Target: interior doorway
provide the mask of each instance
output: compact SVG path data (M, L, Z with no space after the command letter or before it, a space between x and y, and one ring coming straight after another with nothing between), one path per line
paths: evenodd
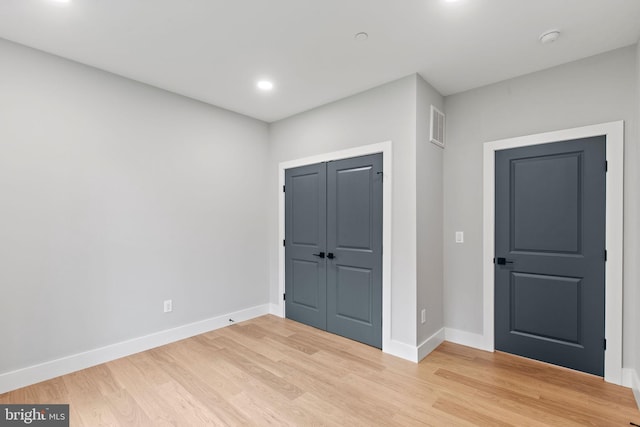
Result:
M605 278L605 230L606 139L603 135L501 150L495 152L495 349L502 351L566 367L600 376L604 375L605 336L604 332Z
M622 121L594 125L500 140L485 143L483 157L483 321L482 348L492 351L495 349L494 323L494 296L495 270L493 260L495 252L495 153L499 150L536 145L603 135L606 139L606 157L608 164L606 188L606 239L607 261L605 267L605 335L607 346L604 357L604 379L611 383L622 384L622 288L623 236L623 185L624 167L623 144L624 126Z
M281 190L285 184L285 170L300 166L379 153L383 154L383 181L382 256L382 351L388 353L411 360L413 356L408 350L391 339L391 252L393 179L392 141L386 141L342 150L318 154L279 163L279 179L278 183L279 193L279 226L278 263L278 290L279 294L278 305L271 307L271 312L285 318L285 306L283 297L285 293L285 249L284 245L285 233L285 193Z
M382 347L382 185L383 178L382 153L290 168L285 171L285 297L286 317L378 348Z

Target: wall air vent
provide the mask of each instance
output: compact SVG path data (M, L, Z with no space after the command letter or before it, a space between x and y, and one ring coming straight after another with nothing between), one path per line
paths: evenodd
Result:
M445 144L445 116L442 112L432 105L431 106L430 136L430 142L431 142L443 148L444 148Z

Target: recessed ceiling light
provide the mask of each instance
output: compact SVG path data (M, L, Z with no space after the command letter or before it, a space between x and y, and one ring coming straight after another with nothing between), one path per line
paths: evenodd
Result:
M273 89L274 85L271 81L265 80L261 80L257 82L257 87L261 90L265 91L269 91Z
M542 44L546 44L551 43L555 41L559 38L560 34L560 30L551 30L546 32L545 32L539 36L539 40Z
M61 4L67 4L71 2L71 0L50 0L54 3Z
M359 32L354 35L354 38L359 41L364 41L368 39L368 33L364 32Z

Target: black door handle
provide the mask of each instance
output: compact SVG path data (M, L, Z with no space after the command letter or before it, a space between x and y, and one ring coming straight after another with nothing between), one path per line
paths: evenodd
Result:
M506 260L508 259L501 257L499 257L495 259L495 263L499 265L513 264L515 262L512 260Z
M334 259L335 257L333 253L330 252L327 254L327 258L330 259Z
M323 252L319 252L321 253L313 254L311 255L316 256L317 256L321 258L325 258L325 253Z

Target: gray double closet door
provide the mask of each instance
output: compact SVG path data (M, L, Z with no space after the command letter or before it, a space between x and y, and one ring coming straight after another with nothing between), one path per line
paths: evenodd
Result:
M382 153L292 168L285 171L285 309L287 318L376 347L381 348L382 340Z

